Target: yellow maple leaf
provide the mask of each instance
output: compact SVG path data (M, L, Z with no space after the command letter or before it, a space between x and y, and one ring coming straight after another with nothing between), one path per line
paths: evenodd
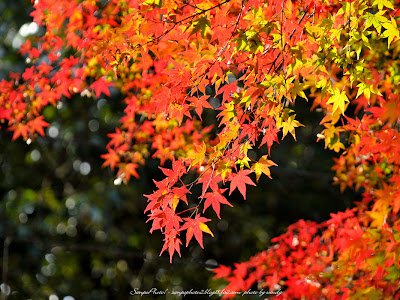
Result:
M298 121L296 120L295 119L296 114L292 115L285 121L281 122L280 127L284 128L283 129L283 135L282 139L286 136L288 132L292 135L295 140L296 140L295 129L296 127L305 126Z
M346 91L339 92L341 91L337 88L336 87L333 91L333 93L330 98L327 102L327 104L333 103L332 113L334 113L339 109L341 114L344 114L345 108L345 104L349 102L349 100L345 92Z
M204 223L203 222L199 222L199 228L204 232L209 234L213 237L214 237L213 233L211 231L208 226Z
M204 142L203 142L202 146L198 145L195 145L195 151L189 154L188 158L193 160L192 161L190 167L194 166L198 163L200 167L201 166L205 158L206 148L206 146Z
M258 162L254 164L253 165L251 169L255 172L256 176L257 183L262 173L271 178L269 167L273 166L277 166L277 164L272 161L267 159L267 155L263 155Z
M381 25L386 29L382 34L382 37L387 38L388 38L388 48L395 37L399 37L400 34L395 19L391 18L391 22L388 22Z

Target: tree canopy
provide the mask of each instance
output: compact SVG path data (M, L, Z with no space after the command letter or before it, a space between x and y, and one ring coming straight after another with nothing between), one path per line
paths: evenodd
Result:
M273 239L273 245L245 262L235 264L233 268L222 265L215 269L216 277L227 279L229 291L246 291L254 287L282 292L280 298L396 298L399 294L400 174L399 95L399 5L398 1L362 0L336 1L247 0L205 1L118 0L102 1L39 0L34 2L33 22L43 29L43 34L27 39L20 51L29 65L22 73L10 73L9 79L0 81L0 118L5 129L13 133L12 140L23 139L28 145L39 136L44 136L46 126L50 135L58 136L57 128L49 125L45 111L51 107L62 109L63 104L76 96L99 99L104 97L123 111L113 133L108 134L107 153L101 155L105 166L116 172L115 185L127 183L143 176L145 164L158 159L163 176L154 180L153 191L146 194L147 205L144 210L151 225L150 232L159 231L164 235L160 254L167 252L172 263L175 254L181 256L181 248L197 242L203 249L205 236L215 236L209 224L224 217L220 207L232 206L230 196L238 193L246 200L249 190L265 177L271 178L271 171L277 165L273 149L279 149L281 140L296 139L297 130L304 126L302 103L308 101L311 109L320 112L322 129L314 137L334 154L334 180L342 192L349 186L362 193L361 201L355 201L352 208L330 215L330 219L320 223L301 220L289 226L286 233ZM81 161L78 168L82 174L90 172L90 164ZM88 115L83 111L75 117L83 118Z

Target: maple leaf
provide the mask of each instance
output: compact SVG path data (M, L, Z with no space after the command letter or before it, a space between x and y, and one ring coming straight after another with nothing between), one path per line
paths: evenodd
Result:
M220 88L216 94L217 95L223 93L223 104L232 96L230 95L236 92L238 88L237 86L237 82L235 81L231 83L223 86L223 87Z
M206 32L206 31L210 26L211 25L209 19L206 17L208 16L203 16L193 22L194 27L191 33L191 35L195 34L196 32L201 31L201 34L204 39Z
M122 172L124 175L124 179L127 183L129 181L131 176L133 176L137 178L139 178L139 175L136 170L139 166L138 164L133 163L129 163L122 167L120 165L120 170L119 172L122 176Z
M204 197L206 198L204 205L203 214L207 208L208 208L211 204L213 209L217 215L219 219L221 219L220 214L220 204L225 204L231 206L229 207L233 207L233 205L227 201L227 199L222 195L225 190L228 190L226 189L219 189L218 191L211 193L206 193Z
M383 208L377 211L369 211L368 210L367 215L371 217L372 221L370 226L373 228L376 228L381 229L384 224L386 223L386 219L388 214L389 208L383 207Z
M303 90L304 90L304 84L301 84L297 78L293 84L293 86L290 90L290 94L292 98L292 100L295 100L297 96L299 96L307 100L309 100L308 99Z
M192 160L190 167L195 166L197 163L200 167L201 166L205 158L206 152L206 146L204 142L203 142L201 146L199 145L194 145L195 152L194 150L194 152L190 154L188 158Z
M41 135L44 136L45 134L43 128L48 126L51 125L43 120L44 116L39 116L29 122L28 124L30 127L32 132L37 132Z
M264 136L260 144L259 148L265 144L266 143L267 143L268 151L269 156L270 154L270 150L273 144L273 142L277 142L279 143L278 139L277 134L279 131L279 129L274 127L272 129L270 128L266 129L265 128L263 132Z
M167 207L164 212L165 212L165 225L165 232L170 232L175 231L173 230L179 231L180 227L180 222L182 222L182 220L177 214L176 215L174 210L168 207Z
M175 212L177 206L181 200L188 204L187 198L186 194L191 193L186 187L187 186L182 186L180 187L175 187L172 189L172 193L174 194L172 201L172 206Z
M379 11L375 14L367 13L366 16L367 20L365 25L364 30L368 29L370 26L374 26L379 34L381 33L382 24L388 21L383 15L384 13L383 11Z
M160 167L159 167L162 171L170 180L173 184L176 183L179 178L185 173L186 173L186 170L183 163L182 159L177 160L173 159L172 164L172 169L168 169Z
M237 115L237 111L235 107L233 102L229 102L224 104L224 107L218 108L223 111L219 113L217 117L219 118L222 117L220 124L229 124Z
M193 236L194 235L200 246L204 249L203 242L203 232L205 232L211 235L212 236L214 236L209 227L204 223L212 220L203 217L200 217L200 215L196 213L196 217L194 219L190 218L183 218L186 222L181 228L180 230L183 231L183 230L187 230L186 237L186 245L187 247L189 243Z
M253 164L251 169L256 173L256 179L258 183L258 181L262 173L263 173L271 179L271 177L269 167L273 166L277 166L277 164L272 161L267 159L267 155L263 155L257 163Z
M32 67L26 69L24 73L22 75L23 79L26 81L32 78L34 74L35 69L32 65Z
M25 139L27 139L29 131L29 127L25 124L19 123L19 124L14 125L8 129L10 130L14 130L13 136L12 139L13 141L17 139L20 135L21 136Z
M286 136L288 132L293 136L294 140L296 140L295 129L295 128L301 126L305 126L298 121L294 119L296 115L291 115L287 120L282 122L280 125L283 129L282 131L283 133L282 139Z
M397 26L396 22L394 18L391 18L391 22L387 22L382 24L383 27L387 29L382 33L382 37L384 37L388 38L388 48L395 37L399 37L399 30Z
M172 259L175 251L178 252L179 256L181 257L180 249L180 245L182 244L181 240L176 236L180 233L179 232L175 230L171 230L166 236L164 240L165 242L162 249L160 253L160 257L162 254L162 253L168 249L168 250L170 257L170 263L172 263Z
M117 166L120 161L120 157L116 151L112 149L108 149L109 153L101 155L101 158L105 159L105 162L103 163L103 167L110 166L111 170L112 170Z
M339 152L341 149L345 149L345 146L339 141L341 140L339 140L335 141L336 142L330 144L329 147L331 149L335 151L335 152Z
M217 274L214 277L215 279L220 278L225 278L231 274L232 270L231 268L223 265L220 265L220 266L214 269L213 272Z
M250 170L240 170L237 174L232 174L232 178L230 186L230 190L229 195L237 188L243 196L246 201L246 184L255 186L255 184L247 175L253 172Z
M165 220L166 216L164 211L158 206L157 208L153 209L152 210L151 215L150 213L149 218L146 222L152 221L152 226L150 230L150 234L151 233L155 230L161 230L164 226L165 228Z
M218 183L222 181L222 177L219 175L215 175L215 172L209 171L209 172L205 174L199 179L199 183L202 183L202 195L204 195L208 188L210 188L214 191L217 191L218 189Z
M384 6L390 9L394 9L393 4L388 0L374 0L373 4L371 5L377 5L379 10L382 10Z
M349 102L349 100L345 92L346 91L341 91L337 88L336 87L333 91L333 93L327 102L327 104L333 103L333 107L332 112L334 113L339 109L341 114L344 114L345 108L345 104Z
M191 103L192 101L192 106L194 106L196 114L199 116L200 120L202 120L202 116L203 108L207 108L211 109L213 108L209 102L206 100L211 96L207 95L204 95L198 98L196 97L190 97L192 98L188 99Z
M367 83L362 82L357 85L358 89L359 87L356 97L357 99L362 93L368 100L370 99L371 91L371 86L366 84Z
M94 89L95 91L96 97L99 98L102 92L103 93L110 98L111 95L109 89L110 86L113 86L113 83L109 82L102 77L96 81L92 83L90 87Z

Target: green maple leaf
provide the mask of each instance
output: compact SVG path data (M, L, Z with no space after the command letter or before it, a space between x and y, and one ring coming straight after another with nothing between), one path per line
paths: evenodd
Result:
M202 17L198 19L193 22L194 26L193 31L192 29L191 36L199 31L201 31L201 34L204 39L206 33L207 27L210 27L211 25L209 19L205 16Z

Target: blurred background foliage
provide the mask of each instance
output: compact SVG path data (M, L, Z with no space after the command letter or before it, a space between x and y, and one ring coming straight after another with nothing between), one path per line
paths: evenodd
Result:
M147 291L154 287L160 290L200 290L209 288L216 290L224 287L224 281L213 281L211 269L220 263L227 265L244 260L269 246L271 238L284 232L288 225L300 219L322 221L328 218L330 213L346 209L359 195L348 192L340 194L338 187L332 186L332 157L336 154L323 148L323 143L316 143L316 134L322 130L318 124L323 115L316 111L310 112L310 103L299 101L295 105L298 118L306 126L297 130L297 143L290 136L272 148L271 157L279 166L271 169L273 180L262 177L256 187L248 187L248 196L245 202L236 190L229 199L234 208L223 207L220 221L209 208L207 217L214 219L210 226L216 238L205 237L205 250L195 243L182 250L182 258L175 257L171 265L168 255L158 256L163 244L161 233L150 234L144 211L146 199L142 194L150 194L154 188L152 179L160 179L159 161L149 159L139 171L141 178L132 180L126 185L116 185L114 174L107 168L102 168L101 154L106 153L107 134L113 132L123 111L120 95L114 91L112 99L95 100L77 95L56 107L47 107L44 112L45 120L51 124L44 137L39 137L29 144L21 140L11 141L12 134L5 130L0 130L0 241L1 299L48 299L53 300L94 299L129 299L131 290ZM16 54L20 45L28 35L30 22L30 2L22 0L7 1L3 0L0 5L0 78L6 78L9 71L20 72L24 67L24 58ZM165 296L145 295L144 299L178 299L170 293ZM266 150L255 150L258 156L267 154ZM206 118L208 122L213 122L214 115L210 113ZM31 33L37 30L31 25Z

